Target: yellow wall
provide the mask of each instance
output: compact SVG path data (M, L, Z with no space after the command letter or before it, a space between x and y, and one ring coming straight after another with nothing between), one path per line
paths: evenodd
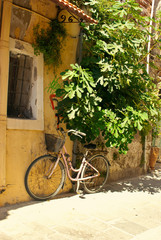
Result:
M47 93L46 88L51 80L52 81L54 77L52 68L50 69L45 65L44 67L44 130L30 130L6 129L6 155L5 166L6 170L5 175L6 179L6 190L0 196L0 206L7 204L13 204L18 202L27 201L31 199L26 192L24 185L24 178L26 170L29 164L37 157L43 154L46 154L44 135L45 132L55 132L54 121L55 123L55 118L54 113L50 106L49 93ZM10 36L21 40L27 42L32 43L33 39L33 26L38 23L42 26L47 26L49 21L41 16L37 14L32 12L33 11L37 12L43 15L48 18L55 18L57 9L53 2L44 0L45 1L30 0L28 2L32 11L26 12L26 15L22 14L25 12L22 8L17 8L12 5L11 26L10 32ZM66 69L70 67L70 64L75 62L79 31L79 25L76 23L68 23L67 26L68 34L67 38L64 43L64 48L62 54L62 64L57 70L57 74ZM65 186L64 191L68 191L71 187L71 182L67 179ZM71 154L72 148L72 143L68 138L67 145L67 149ZM15 13L17 18L19 16L23 20L23 24L16 23L14 16ZM20 3L21 7L25 7L22 0L20 1L13 1L13 3ZM9 81L5 76L1 77L1 82ZM25 24L24 16L28 16ZM3 142L2 135L0 137L0 142Z

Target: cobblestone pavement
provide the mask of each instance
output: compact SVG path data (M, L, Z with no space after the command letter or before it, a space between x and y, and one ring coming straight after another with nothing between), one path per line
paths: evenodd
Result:
M33 201L28 203L23 203L12 206L4 207L0 208L0 239L4 240L79 240L84 239L89 240L93 239L104 240L161 240L161 163L158 163L155 172L139 177L109 184L103 192L95 194L90 194L82 196L70 194L66 194L50 201L42 202Z

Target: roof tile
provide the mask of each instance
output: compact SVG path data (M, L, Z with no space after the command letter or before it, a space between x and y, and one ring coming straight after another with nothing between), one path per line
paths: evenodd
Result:
M70 12L71 12L78 16L82 19L86 21L87 22L97 24L98 22L88 15L81 9L79 8L75 5L71 3L66 0L50 0L55 3L59 6L69 11Z

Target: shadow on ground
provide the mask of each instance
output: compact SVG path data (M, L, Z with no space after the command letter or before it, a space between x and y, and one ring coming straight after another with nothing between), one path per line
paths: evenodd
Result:
M123 180L117 181L119 182L108 183L104 189L102 190L105 192L110 192L108 191L115 192L121 192L125 191L132 192L146 192L149 194L153 194L161 192L161 163L156 164L156 169L155 171L139 177ZM31 201L29 202L20 203L13 205L8 205L0 208L0 220L4 220L5 219L11 214L8 213L12 210L13 210L31 205L42 203L39 201ZM74 193L62 193L52 199L68 198L71 197L76 194ZM80 195L81 198L84 199L86 198L86 195Z
M10 205L8 204L3 207L0 207L0 221L5 219L10 215L9 212L9 211L18 209L24 207L32 205L34 205L42 203L44 201L40 201L32 200L34 201L26 202L19 203L12 205ZM54 199L68 198L73 196L74 195L76 194L74 193L63 193L61 194L60 194L53 198ZM46 200L48 201L52 200L52 197L50 200Z
M161 163L157 163L156 166L156 170L152 172L145 175L134 178L123 180L117 182L111 183L108 184L104 190L106 191L117 192L121 192L125 191L132 192L146 192L150 194L153 194L161 192Z
M31 205L36 203L37 202L32 203L34 202L23 202L25 203L21 203L13 205L8 205L0 208L0 220L3 220L9 216L9 213L7 213L11 210L13 210L26 206Z

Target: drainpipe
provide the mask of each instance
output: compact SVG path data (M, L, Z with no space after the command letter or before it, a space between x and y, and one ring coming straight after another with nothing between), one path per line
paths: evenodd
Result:
M150 53L151 39L151 35L149 35L148 45L148 49L147 64L147 72L149 75L149 68L150 56L149 52ZM153 18L154 14L154 10L155 0L152 0L151 16L151 19ZM150 23L149 32L152 33L152 25L153 21L151 20Z
M82 52L83 36L83 30L84 29L80 28L79 40L77 48L77 55L76 60L77 58L77 62L80 66L80 64L82 60ZM78 143L76 139L73 144L73 150L72 163L75 168L76 166L76 154L75 154L77 150L77 147Z
M147 66L146 70L147 68L147 72L149 75L149 69L150 57L150 53L151 39L151 35L149 35L148 44L148 49L147 62ZM145 136L144 147L144 171L146 171L146 168L148 160L146 154L147 140L147 136ZM152 19L154 15L154 10L155 0L152 0L151 14L151 18ZM151 20L150 23L149 27L149 31L151 34L152 30L152 27L153 21Z

